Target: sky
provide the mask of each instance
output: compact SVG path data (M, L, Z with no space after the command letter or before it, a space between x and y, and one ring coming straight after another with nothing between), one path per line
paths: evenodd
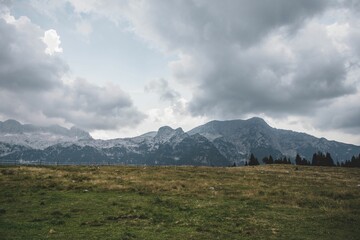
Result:
M360 145L360 1L352 0L156 0L0 0L0 120L15 119L23 123L42 125L58 124L65 127L76 126L90 132L93 137L104 139L135 136L150 131L155 131L162 126L181 127L186 131L212 120L245 119L255 116L262 117L272 127L304 132L319 137Z

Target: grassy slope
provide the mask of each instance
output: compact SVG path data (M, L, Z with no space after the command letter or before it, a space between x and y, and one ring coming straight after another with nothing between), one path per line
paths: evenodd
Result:
M0 167L0 239L199 239L360 239L360 169L329 168L317 167L301 167L276 165L269 166L230 168L182 167L15 167Z

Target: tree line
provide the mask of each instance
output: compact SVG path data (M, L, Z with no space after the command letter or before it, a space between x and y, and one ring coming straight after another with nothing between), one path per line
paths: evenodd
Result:
M327 152L326 154L325 154L321 152L318 152L313 154L312 161L306 160L308 159L303 158L298 154L296 155L295 160L295 164L297 165L320 166L327 166L350 167L360 167L360 153L358 156L354 156L349 160L344 161L346 162L341 162L341 164L338 162L335 163L331 156L331 154ZM267 156L262 159L263 164L292 164L291 159L286 157L282 157L275 159L270 155L267 158ZM245 161L245 166L251 166L260 165L260 163L253 153L251 153L249 160ZM234 165L235 167L235 162Z

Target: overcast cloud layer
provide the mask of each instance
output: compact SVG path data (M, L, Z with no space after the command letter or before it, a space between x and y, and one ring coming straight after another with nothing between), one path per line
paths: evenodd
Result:
M175 118L204 117L208 119L242 118L253 115L266 116L275 119L290 117L308 121L315 128L325 130L337 129L352 134L358 134L360 130L360 44L360 3L355 0L301 0L297 1L281 0L266 1L260 0L190 0L180 1L172 0L104 1L70 0L54 3L38 0L32 0L32 7L49 15L70 7L74 14L90 16L107 19L120 27L124 22L134 35L144 40L146 44L167 55L177 56L168 65L171 71L170 81L160 78L144 85L145 91L158 93L160 99L169 103L169 111ZM145 117L133 106L130 96L115 86L99 87L81 79L63 80L70 67L56 55L62 50L55 31L48 32L51 43L51 50L44 42L44 31L27 19L18 19L12 22L1 20L0 25L0 47L7 50L0 53L0 83L1 99L15 99L9 104L0 104L0 110L4 115L31 119L36 112L45 119L61 119L65 122L79 124L88 129L112 129L138 123ZM95 30L87 21L81 20L73 24L83 35L96 34ZM181 84L190 91L192 98L183 99L184 93L172 87L171 81Z
M69 0L77 12L90 13L107 16L113 21L122 21L124 17L131 25L134 33L165 52L175 53L179 58L170 64L174 78L178 81L193 86L193 96L187 108L195 116L207 116L211 118L236 118L253 114L263 114L274 118L292 115L310 118L314 126L324 129L338 128L351 132L360 131L359 82L359 44L360 40L359 1L304 0L300 1L277 0L271 1L225 0L226 1L206 0L172 1L122 1L120 5L116 0L94 4L87 1Z

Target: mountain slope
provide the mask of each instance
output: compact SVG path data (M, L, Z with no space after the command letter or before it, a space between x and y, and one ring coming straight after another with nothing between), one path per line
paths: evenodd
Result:
M14 120L8 120L0 123L0 161L20 161L24 163L75 164L117 164L140 165L183 165L228 166L233 164L242 165L249 157L250 153L254 153L260 160L265 156L271 155L275 158L287 156L293 159L297 153L311 161L314 152L329 152L335 161L344 161L360 153L360 146L351 145L316 137L303 133L272 128L262 118L253 118L246 120L213 121L197 127L188 132L184 132L181 128L173 129L167 126L162 127L157 131L151 132L132 138L122 138L107 140L100 140L92 139L89 133L77 128L67 129L59 126L41 127L28 124L22 124Z
M208 139L198 134L191 136L184 132L181 128L173 129L167 126L161 128L156 132L150 132L134 138L129 138L106 140L96 140L89 138L59 138L58 133L47 136L42 132L40 136L35 130L32 134L24 133L23 125L15 123L16 128L12 127L11 130L12 134L7 133L0 136L0 159L11 161L19 161L24 163L63 164L111 164L146 165L192 165L215 166L226 166L231 164L227 160ZM35 136L36 141L26 142L31 136ZM48 141L52 137L56 141ZM1 142L1 139L5 139L5 142ZM37 147L41 145L43 148Z
M329 141L323 138L318 138L304 133L300 133L288 130L284 130L272 128L262 118L252 118L247 120L213 121L197 127L188 132L188 134L200 134L212 141L222 154L228 158L234 161L240 162L248 157L250 153L254 153L260 159L270 154L274 157L287 156L294 157L298 153L309 160L312 158L312 154L318 151L330 153L336 161L341 161L346 159L350 159L352 155L360 154L360 146L342 143L334 141Z

